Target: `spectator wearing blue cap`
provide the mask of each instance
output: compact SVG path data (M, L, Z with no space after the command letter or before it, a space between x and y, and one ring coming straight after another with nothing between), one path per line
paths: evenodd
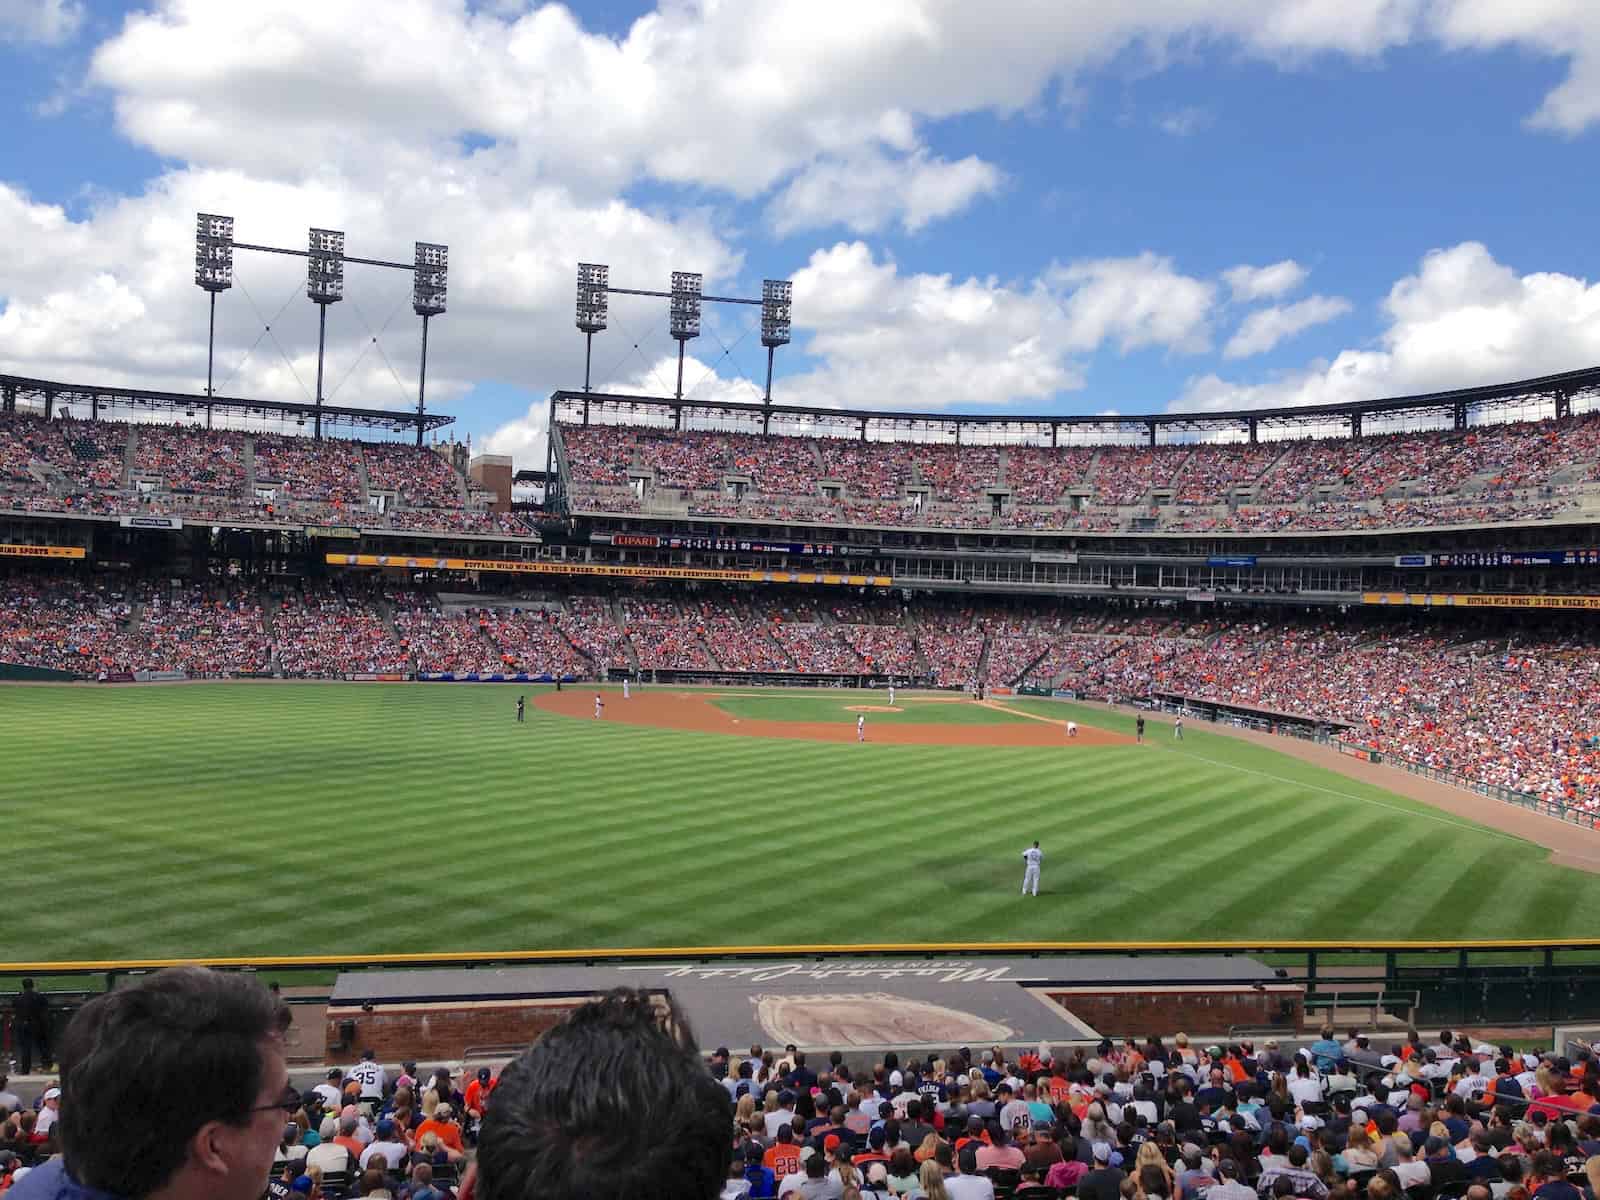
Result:
M362 1151L359 1161L360 1167L364 1170L370 1166L374 1157L381 1156L391 1171L401 1169L409 1160L410 1150L397 1132L394 1120L382 1117L377 1123L375 1140Z

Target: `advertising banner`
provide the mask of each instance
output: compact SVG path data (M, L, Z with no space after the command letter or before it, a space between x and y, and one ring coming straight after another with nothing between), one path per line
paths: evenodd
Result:
M543 575L574 575L642 579L726 582L788 583L888 587L892 582L890 577L845 574L699 568L620 566L589 563L564 563L535 561L330 553L324 558L332 566L497 572Z
M31 558L70 559L86 559L86 549L79 547L43 546L12 544L0 544L0 556Z
M124 528L174 530L182 529L183 523L180 517L170 516L126 515L120 518L119 525Z
M1362 594L1362 604L1392 606L1443 607L1513 609L1552 609L1600 611L1600 596L1592 595L1439 594L1428 593L1367 592Z

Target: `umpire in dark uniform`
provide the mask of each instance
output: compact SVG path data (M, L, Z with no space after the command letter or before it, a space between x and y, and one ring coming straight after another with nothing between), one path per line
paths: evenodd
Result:
M21 992L12 1000L14 1045L20 1073L24 1075L31 1074L35 1052L39 1057L41 1067L47 1071L51 1063L49 1002L46 997L35 989L35 981L31 978L23 978Z

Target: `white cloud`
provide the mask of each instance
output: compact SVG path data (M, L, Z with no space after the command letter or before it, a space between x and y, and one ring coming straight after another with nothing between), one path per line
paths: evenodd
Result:
M1187 137L1209 127L1214 122L1213 114L1207 109L1196 106L1188 106L1163 115L1156 121L1156 127L1166 134L1176 137Z
M1278 297L1298 289L1310 273L1294 260L1283 260L1264 267L1236 266L1223 272L1222 277L1229 287L1235 302L1246 303Z
M1282 341L1291 338L1316 325L1328 322L1351 311L1352 305L1343 298L1314 295L1290 305L1266 307L1250 313L1224 347L1224 357L1231 359L1247 357L1270 351Z
M774 198L768 209L768 220L779 235L842 224L857 234L875 232L898 220L905 231L915 233L933 221L965 209L976 197L996 194L1005 178L996 167L973 155L954 162L919 151L897 160L875 153L855 159L819 161L807 167Z
M1124 352L1157 345L1178 351L1199 352L1209 347L1209 318L1215 295L1214 284L1177 273L1170 259L1146 252L1136 257L1095 260L1054 267L1047 275L1052 284L1066 289L1067 340L1074 349L1091 350L1108 341L1115 341Z
M798 403L847 403L864 407L940 407L1042 400L1061 390L1082 385L1081 368L1070 359L1069 322L1060 298L1042 283L1010 288L993 278L955 280L950 275L901 274L893 261L878 261L866 244L854 241L816 252L794 279L796 328L811 335L804 350L823 361L816 370L782 380L784 398Z
M1427 254L1416 273L1396 282L1382 306L1389 323L1373 348L1348 348L1334 357L1259 383L1239 383L1208 374L1192 382L1174 408L1211 410L1287 405L1339 403L1538 376L1592 365L1600 359L1600 285L1559 273L1520 274L1495 260L1483 244L1468 242Z
M665 280L673 267L700 266L711 285L735 276L741 259L693 213L675 220L649 215L616 200L585 206L557 186L526 188L481 165L470 176L458 160L429 166L373 191L332 174L299 186L261 182L233 172L191 168L163 175L141 195L104 201L79 222L0 183L0 226L17 231L13 253L0 263L0 369L40 377L200 392L205 383L206 297L192 283L193 213L217 210L235 215L238 240L300 247L310 224L347 229L351 254L406 260L416 238L451 245L451 308L430 330L429 406L447 409L480 380L513 380L541 391L582 377L583 341L571 327L575 262L580 253L627 264L643 281ZM219 298L216 385L225 394L300 401L315 388L316 311L304 297L304 264L298 260L237 251L235 288ZM330 309L325 394L337 403L396 409L415 405L418 323L410 311L410 275L351 265L347 271L346 301ZM596 361L623 352L622 337L664 327L664 306L617 297L612 332L597 339Z
M0 43L21 43L54 46L71 39L82 26L85 14L82 3L77 0L0 0Z
M1600 119L1600 7L1591 0L1522 0L1513 4L1497 0L1434 0L1430 15L1432 31L1445 45L1465 49L1490 49L1510 45L1569 60L1569 72L1564 81L1544 97L1539 109L1529 117L1529 125L1570 135L1581 133Z

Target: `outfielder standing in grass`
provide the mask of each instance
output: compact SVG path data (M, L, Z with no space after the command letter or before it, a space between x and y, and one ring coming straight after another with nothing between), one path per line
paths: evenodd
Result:
M1024 851L1022 856L1025 862L1025 873L1022 888L1022 894L1037 896L1042 853L1039 847L1039 842L1035 841L1031 848Z
M1176 716L1174 724L1174 734L1175 740L1183 740L1183 719L1181 713Z
M516 705L516 719L517 723L524 723L525 719L525 696L519 696Z
M858 742L864 742L865 738L864 730L865 720L864 714L858 714L857 725L857 730Z

